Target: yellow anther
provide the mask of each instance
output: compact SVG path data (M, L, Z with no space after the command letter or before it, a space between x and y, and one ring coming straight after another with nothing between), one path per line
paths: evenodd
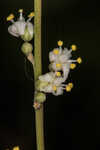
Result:
M70 86L72 89L74 85L72 84L74 83L69 83L68 86Z
M13 20L14 16L15 15L11 14L7 17L7 21L9 21Z
M66 91L69 92L70 92L72 88L68 85L66 87Z
M63 45L63 41L59 40L58 42L58 46L62 46Z
M16 146L12 149L15 150L20 150L19 146Z
M56 64L56 65L57 68L61 68L62 65L60 64Z
M32 12L27 16L30 18L35 16L35 14L36 13Z
M54 92L55 90L56 92L57 88L54 84L53 89Z
M23 9L19 9L18 12L22 13L23 11Z
M57 55L59 54L59 50L58 49L54 49L53 52L56 56Z
M76 45L72 45L71 47L72 51L76 51L77 50L77 46Z
M56 72L56 76L59 77L61 76L61 72Z
M71 65L70 63L70 69L75 69L76 68L76 64L72 63Z
M77 61L80 65L82 62L82 60L80 56L78 59L77 57Z

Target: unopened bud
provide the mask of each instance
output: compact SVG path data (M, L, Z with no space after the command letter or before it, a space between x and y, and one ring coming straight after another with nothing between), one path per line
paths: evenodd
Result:
M26 26L24 33L24 35L21 35L21 37L23 40L27 42L27 41L31 41L33 37L33 34L30 34L28 27Z
M36 90L41 91L42 91L42 89L46 87L48 84L48 82L43 82L39 80L37 80L36 83Z
M35 98L37 102L42 103L46 100L46 95L44 93L38 92L37 94L36 92Z
M32 52L33 48L32 44L28 43L29 42L25 42L25 44L24 42L21 48L22 52L27 56L28 56L28 54Z

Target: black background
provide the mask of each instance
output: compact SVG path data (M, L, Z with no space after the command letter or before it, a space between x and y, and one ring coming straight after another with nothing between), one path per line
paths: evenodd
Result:
M66 93L62 96L56 97L49 95L47 96L47 100L44 106L45 130L45 140L46 150L87 150L91 149L96 150L97 145L99 147L100 125L99 119L100 113L99 86L100 76L99 51L99 41L98 41L100 32L99 25L96 20L99 20L99 15L97 10L96 1L82 0L43 0L42 25L42 31L43 73L48 72L48 55L49 51L56 47L58 40L64 40L64 46L68 47L72 44L78 44L78 49L73 55L74 58L81 56L83 60L82 64L77 66L75 70L70 73L68 81L73 81L75 86L71 93ZM22 150L36 150L35 137L35 126L34 111L32 107L33 99L34 88L33 84L35 83L25 77L24 57L21 52L20 47L23 41L10 35L7 30L10 23L6 22L6 18L10 13L14 13L17 17L17 10L23 7L25 16L31 11L32 11L34 6L32 0L8 0L10 1L1 0L0 3L0 71L0 146L1 150L5 150L7 147L11 148L16 145L20 146ZM28 72L32 76L32 68L31 64L27 60L27 64L29 68Z

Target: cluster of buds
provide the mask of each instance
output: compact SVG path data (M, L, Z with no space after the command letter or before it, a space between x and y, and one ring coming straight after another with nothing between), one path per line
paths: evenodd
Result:
M21 48L21 49L24 54L33 65L34 63L33 57L32 53L33 47L31 43L28 42L31 41L33 39L34 33L34 27L32 23L30 22L31 20L34 16L34 12L31 12L28 16L28 18L25 22L25 18L23 16L23 9L21 9L19 10L19 14L20 14L18 19L16 20L18 21L14 21L14 16L15 18L14 14L10 14L7 18L7 21L9 21L13 24L8 27L8 32L12 35L16 37L21 37L22 40L24 40L24 42Z
M72 55L72 51L76 51L77 50L77 46L76 45L72 45L69 51L67 48L64 48L63 50L63 41L58 41L58 48L54 48L49 54L49 59L50 63L49 68L50 72L40 76L39 77L36 83L36 96L38 93L38 95L37 99L39 103L40 103L44 102L46 98L44 97L45 93L51 93L56 96L61 95L63 94L64 90L68 92L70 92L73 87L73 83L66 83L65 85L64 81L65 83L67 79L70 71L70 69L72 69L76 68L76 63L79 63L79 65L82 61L81 57L79 57L75 60L71 59ZM41 96L41 98L39 100L38 98L40 94ZM41 93L42 92L44 93Z

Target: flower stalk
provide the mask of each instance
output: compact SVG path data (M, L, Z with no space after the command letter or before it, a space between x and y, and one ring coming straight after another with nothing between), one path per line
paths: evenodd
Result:
M34 0L34 8L35 12L34 25L35 29L34 44L34 74L35 84L36 86L36 82L38 78L42 73L41 52L41 21L42 5L42 0ZM35 109L35 116L36 132L36 136L37 150L44 150L44 133L43 128L44 130L43 123L43 104L40 105L42 106L39 109ZM35 98L34 96L34 101L38 101Z

